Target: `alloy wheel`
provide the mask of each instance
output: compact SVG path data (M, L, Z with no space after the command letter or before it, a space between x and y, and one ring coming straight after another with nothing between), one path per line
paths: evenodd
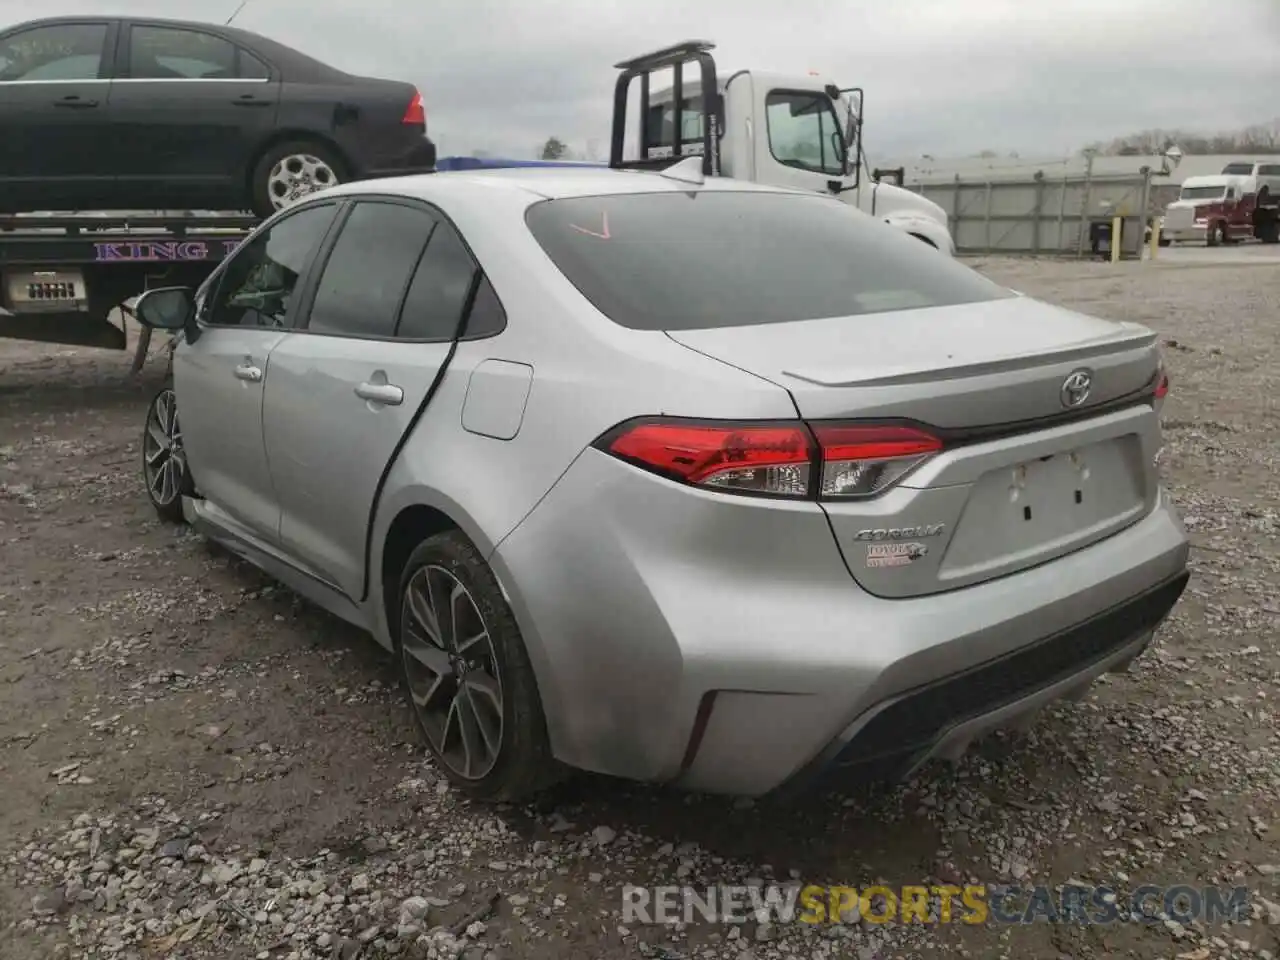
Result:
M272 206L277 210L285 208L314 192L338 184L339 180L335 172L326 162L311 154L294 154L282 158L273 166L268 177L268 193Z
M158 506L170 506L181 494L187 463L177 411L176 396L172 388L159 393L149 409L144 437L144 473L150 495Z
M474 597L452 572L438 565L425 565L414 573L406 584L402 600L400 635L403 668L414 710L436 756L458 777L478 781L491 772L498 761L503 739L503 689L494 644Z

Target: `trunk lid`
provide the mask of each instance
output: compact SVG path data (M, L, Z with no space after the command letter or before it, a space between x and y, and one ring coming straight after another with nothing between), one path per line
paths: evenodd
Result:
M910 420L933 429L947 445L896 486L871 499L823 502L850 572L869 592L888 597L916 596L973 584L1050 560L1111 536L1154 508L1158 486L1153 460L1159 445L1158 413L1144 395L1160 367L1155 334L1145 327L1090 317L1023 297L982 303L791 323L668 332L677 343L780 385L791 393L799 415L806 420ZM1092 379L1086 400L1068 406L1067 379L1082 370Z

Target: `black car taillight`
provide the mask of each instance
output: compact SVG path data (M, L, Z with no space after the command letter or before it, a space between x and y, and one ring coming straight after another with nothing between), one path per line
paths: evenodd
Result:
M406 125L413 125L425 127L426 121L425 106L420 92L415 90L414 94L402 118L402 123Z
M699 421L665 418L645 418L620 425L599 439L595 446L629 463L692 486L729 493L796 499L845 500L872 497L884 492L944 447L940 439L919 428L900 425L818 422L810 424L796 421L754 422Z

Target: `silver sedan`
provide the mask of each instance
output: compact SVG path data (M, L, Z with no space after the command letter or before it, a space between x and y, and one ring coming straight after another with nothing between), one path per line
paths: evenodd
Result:
M753 795L804 787L829 775L906 775L930 758L955 756L989 729L1019 722L1141 654L1187 583L1187 537L1158 479L1159 412L1168 386L1154 333L1140 326L1096 319L1026 298L829 197L673 173L517 168L341 185L271 218L198 290L152 290L137 305L143 323L179 333L170 384L150 404L143 443L145 488L162 517L187 522L325 608L366 630L397 657L415 718L437 763L457 787L481 798L520 798L575 768L706 791Z

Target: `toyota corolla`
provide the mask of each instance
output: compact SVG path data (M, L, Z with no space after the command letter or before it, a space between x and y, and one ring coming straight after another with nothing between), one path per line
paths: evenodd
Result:
M543 169L451 173L341 185L271 218L198 290L151 290L136 307L145 324L179 333L170 383L149 406L143 444L145 488L162 517L186 521L332 612L367 630L397 657L415 719L438 765L457 786L481 798L519 798L574 768L699 790L761 796L836 770L909 773L931 757L956 756L979 734L1026 719L1139 656L1186 586L1188 541L1156 471L1167 379L1152 330L1084 315L1021 296L831 198L681 173Z

